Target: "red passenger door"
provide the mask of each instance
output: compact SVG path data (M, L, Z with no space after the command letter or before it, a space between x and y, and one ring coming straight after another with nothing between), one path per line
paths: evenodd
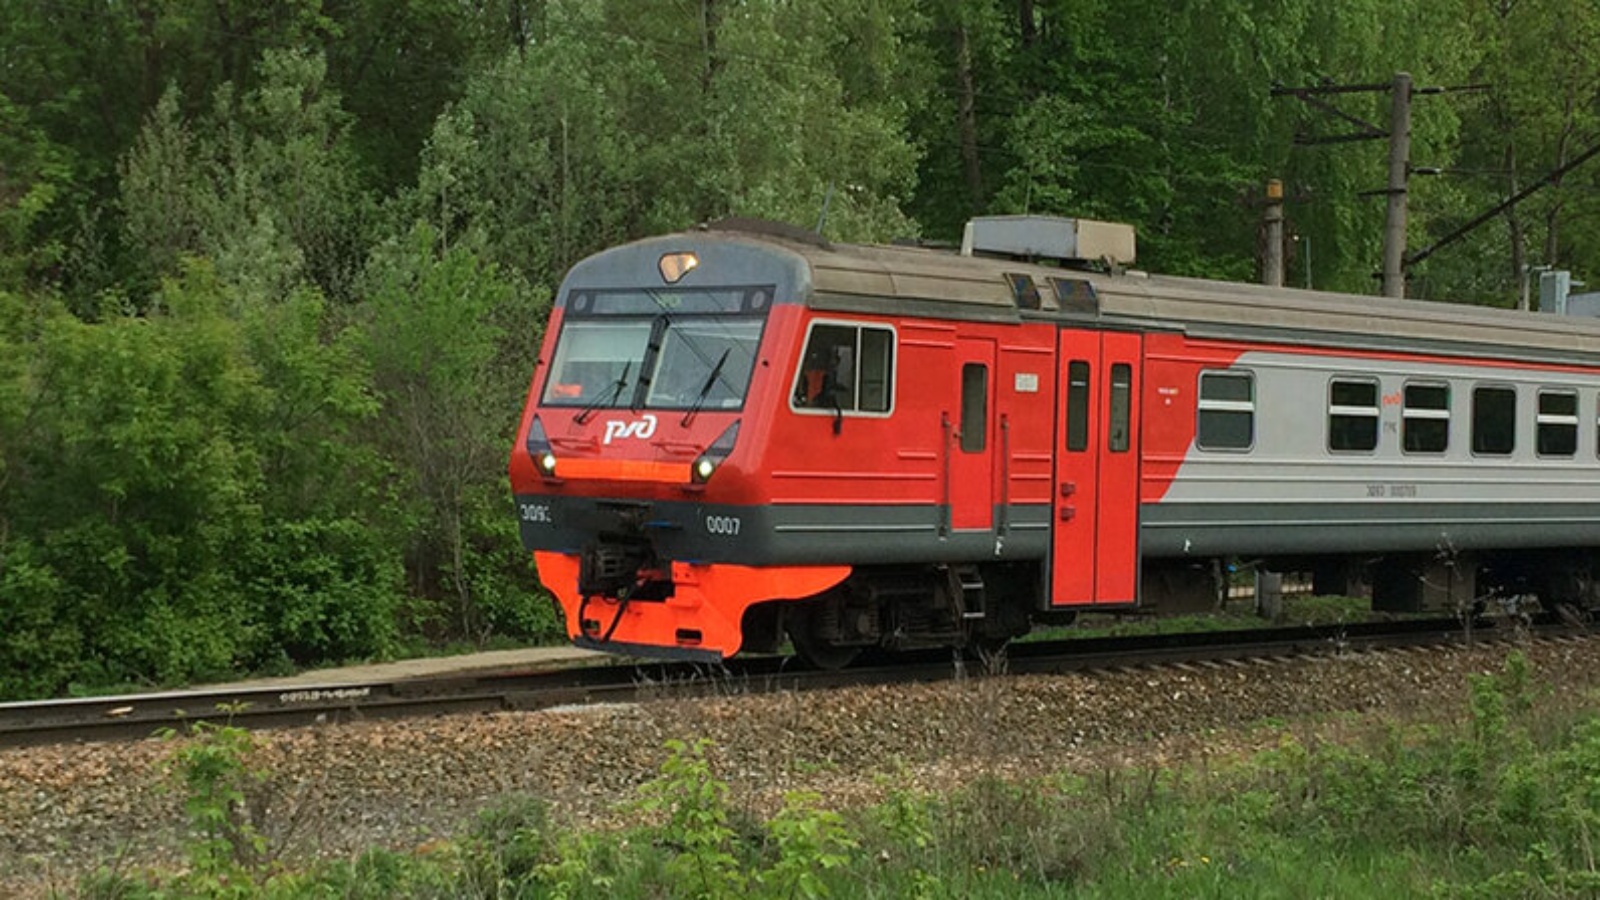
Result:
M1134 334L1064 329L1059 334L1057 435L1055 447L1056 477L1050 569L1052 606L1135 603L1138 589L1139 381L1141 376L1142 336Z
M948 492L952 530L992 528L994 499L993 480L993 373L995 358L995 341L982 338L958 338L955 347L956 391L958 406L953 414L947 413L945 423L948 466Z

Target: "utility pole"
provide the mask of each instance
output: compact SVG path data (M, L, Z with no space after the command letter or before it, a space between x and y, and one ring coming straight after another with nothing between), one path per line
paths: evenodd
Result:
M1365 193L1383 193L1387 198L1387 213L1384 237L1382 277L1384 295L1397 298L1405 296L1405 269L1419 258L1406 255L1408 179L1411 174L1438 174L1438 169L1413 169L1410 165L1410 135L1411 101L1414 95L1483 90L1487 85L1467 85L1451 87L1414 87L1409 73L1396 73L1389 84L1339 85L1328 83L1306 87L1274 86L1272 96L1292 96L1327 115L1358 127L1354 132L1321 136L1296 134L1296 145L1316 145L1389 138L1388 182L1385 190ZM1392 100L1388 130L1343 111L1325 98L1333 95L1389 92Z
M1389 167L1387 191L1387 214L1384 234L1382 279L1384 297L1401 298L1405 296L1405 276L1404 269L1406 245L1409 166L1412 80L1408 72L1395 74L1391 90L1391 126L1389 132Z
M1521 287L1517 310L1524 312L1530 311L1530 283L1532 276L1536 272L1540 274L1542 288L1542 275L1552 267L1548 265L1536 265L1524 264L1521 268Z
M1271 179L1266 183L1265 192L1266 201L1263 210L1264 241L1262 273L1262 284L1281 288L1284 284L1284 208L1283 185L1279 179Z

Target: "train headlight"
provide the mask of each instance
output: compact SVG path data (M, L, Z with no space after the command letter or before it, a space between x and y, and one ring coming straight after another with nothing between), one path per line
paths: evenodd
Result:
M669 284L675 284L700 263L697 257L693 252L666 253L660 257L658 263L658 270L664 281Z
M690 468L690 480L696 484L704 484L711 478L733 449L738 433L740 422L735 420L694 462Z
M526 448L537 469L543 477L552 479L556 477L557 460L539 416L535 416L530 424L526 444Z

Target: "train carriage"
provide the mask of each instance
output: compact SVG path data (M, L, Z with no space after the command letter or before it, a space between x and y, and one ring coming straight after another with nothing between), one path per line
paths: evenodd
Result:
M578 645L659 656L711 659L775 647L785 633L814 661L839 665L863 647L995 643L1079 611L1214 598L1218 560L1239 556L1315 573L1322 590L1348 591L1367 580L1379 608L1463 607L1499 590L1589 606L1600 523L1600 329L1592 320L1154 276L1131 271L1131 228L1017 216L974 221L962 251L833 244L795 228L745 221L631 243L581 261L561 286L509 466L523 536Z

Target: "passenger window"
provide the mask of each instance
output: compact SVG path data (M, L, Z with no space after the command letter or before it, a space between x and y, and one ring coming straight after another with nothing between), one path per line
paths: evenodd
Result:
M1538 396L1537 431L1537 451L1540 456L1572 456L1576 453L1578 422L1577 410L1578 406L1577 393L1569 391L1541 391Z
M893 404L894 332L888 328L819 323L812 326L792 395L793 406L798 409L810 409L887 413Z
M1404 387L1403 404L1402 443L1404 451L1410 453L1443 453L1447 451L1449 436L1450 404L1449 386L1441 384L1409 384Z
M1328 446L1331 451L1369 452L1377 447L1379 416L1379 392L1377 382L1369 380L1335 379L1330 383L1329 403Z
M984 451L986 445L987 419L987 367L979 363L966 363L962 369L962 404L960 430L960 450L972 453Z
M1254 383L1253 374L1246 372L1201 372L1197 408L1197 445L1202 449L1249 449L1253 444Z
M1109 452L1119 453L1128 451L1130 444L1131 365L1118 362L1111 367L1110 380L1110 397L1108 447Z
M1081 452L1088 448L1088 428L1090 392L1090 366L1086 361L1076 360L1069 363L1068 376L1066 416L1066 449L1071 452Z
M1473 394L1472 447L1474 453L1490 455L1510 455L1515 447L1516 393L1512 387L1477 387Z

